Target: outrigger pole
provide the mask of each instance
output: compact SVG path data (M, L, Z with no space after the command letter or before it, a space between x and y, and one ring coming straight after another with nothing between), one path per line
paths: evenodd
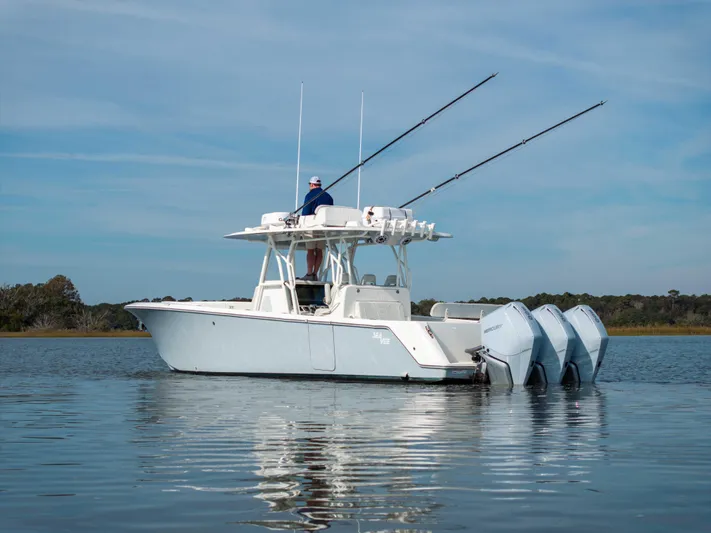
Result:
M605 104L607 101L602 101L594 105L530 137L523 140L516 144L461 172L456 174L450 178L431 188L400 206L400 208L404 208L428 195L433 193L450 183L458 179L484 165L487 164L519 147L520 147L541 136Z
M297 158L296 181L296 187L295 206L298 206L299 196L299 186L300 164L300 151L301 145L302 123L303 96L303 80L301 83L300 99L299 118L298 140L297 149Z
M442 107L391 141L364 160L360 162L324 189L315 197L294 210L288 218L293 217L300 210L308 204L314 201L324 193L381 153L405 137L454 104L487 82L496 77L498 73L494 73Z
M359 147L359 162L362 161L362 149L363 127L363 118L364 96L364 91L362 91L361 94L360 122ZM361 168L359 165L358 172L358 178L357 201L357 209L360 209L361 178Z

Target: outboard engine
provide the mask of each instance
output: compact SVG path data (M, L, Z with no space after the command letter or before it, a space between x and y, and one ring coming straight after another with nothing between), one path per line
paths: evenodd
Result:
M524 304L517 302L512 302L484 316L481 320L482 342L483 346L478 353L485 359L489 382L493 385L523 385L527 382L537 355L542 339L542 335L538 324Z
M597 314L588 305L579 305L563 313L574 329L576 335L574 349L570 359L569 370L565 377L565 381L576 381L582 383L590 383L594 382L604 357L608 342L608 336L605 328Z
M529 384L535 380L540 383L560 384L562 380L575 346L576 335L574 329L558 307L552 304L546 304L531 312L542 330L542 342Z

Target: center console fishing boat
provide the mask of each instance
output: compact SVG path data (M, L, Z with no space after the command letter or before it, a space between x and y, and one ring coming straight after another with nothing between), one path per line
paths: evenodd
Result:
M406 250L415 243L430 245L452 236L435 230L435 224L414 219L410 209L371 206L363 210L338 206L320 206L313 216L301 216L295 225L287 225L289 212L265 213L260 225L230 234L226 238L260 243L266 248L260 276L251 302L224 301L135 303L125 307L143 322L152 335L161 356L174 371L204 373L430 381L488 381L493 384L516 385L537 382L559 383L563 380L593 382L606 352L607 336L601 321L590 307L581 305L562 313L555 305L546 305L531 312L519 301L505 305L436 303L429 317L411 315L411 273ZM314 241L324 246L324 260L317 281L302 280L296 277L296 256ZM390 261L390 273L379 279L374 273L358 271L358 256L374 248Z
M565 382L588 383L595 381L609 341L602 322L590 307L582 304L563 312L550 303L530 312L520 301L504 305L436 303L428 317L411 314L412 279L407 251L412 244L430 246L452 235L435 230L435 223L417 220L408 205L455 181L479 167L602 105L603 101L459 173L399 207L370 206L362 210L352 207L320 205L313 215L299 216L296 211L264 213L260 224L224 237L258 243L266 248L261 271L251 302L219 301L133 303L125 307L149 329L160 354L172 370L191 373L441 382L464 382L481 381L504 386ZM316 281L301 279L296 276L297 254L314 246L323 249L323 261ZM327 189L337 184L377 155L496 75L491 76L425 119L338 178ZM362 266L374 252L380 255L373 270Z

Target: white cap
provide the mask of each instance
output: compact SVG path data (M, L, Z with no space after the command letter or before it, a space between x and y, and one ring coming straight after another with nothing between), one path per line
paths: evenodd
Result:
M314 176L310 178L309 183L312 184L321 185L321 181L319 177L318 176Z

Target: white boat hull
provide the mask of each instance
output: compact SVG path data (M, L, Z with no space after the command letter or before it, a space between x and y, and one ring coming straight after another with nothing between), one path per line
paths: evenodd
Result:
M151 332L160 355L171 369L182 372L213 374L229 374L340 379L365 379L439 382L484 380L493 385L511 386L532 384L536 376L543 376L542 383L558 383L567 367L566 381L593 382L601 363L607 343L607 335L594 312L586 306L579 306L564 314L552 306L544 306L533 314L519 301L488 310L479 320L441 317L406 320L367 320L253 311L237 304L218 302L163 303L132 303L127 307ZM557 320L548 320L544 312Z
M332 322L322 318L270 314L246 311L201 310L194 306L169 306L165 304L132 304L126 308L143 322L152 335L160 355L170 368L179 372L354 379L378 379L411 381L471 381L477 368L470 360L452 361L441 348L433 335L427 335L426 322L408 321L373 321L373 326L353 321Z

